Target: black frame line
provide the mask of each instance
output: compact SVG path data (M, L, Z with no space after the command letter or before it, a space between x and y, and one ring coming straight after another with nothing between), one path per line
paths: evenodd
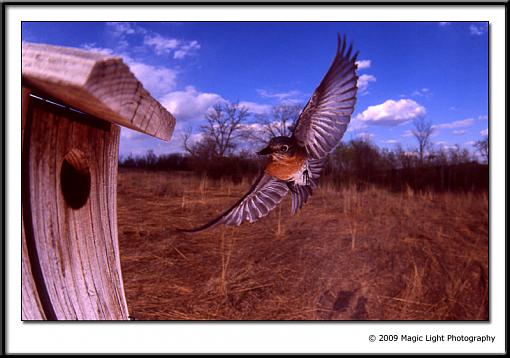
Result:
M424 323L464 323L468 322L475 323L486 323L490 322L491 313L490 298L490 266L489 264L488 277L489 290L488 294L489 308L489 320L457 320L453 321L439 320L386 320L382 321L376 320L344 320L340 321L332 320L319 320L315 321L311 320L218 320L214 319L203 321L205 320L139 320L130 314L130 320L142 323L144 322L159 323L159 322L168 323L180 322L185 323L205 323L209 322L216 323L282 323L293 323L297 322L304 323L341 323L345 322L356 323L384 323L388 322L409 323L415 322ZM356 22L363 23L371 22L386 23L402 22L405 23L432 23L437 21L409 21L404 21L179 21L184 23L191 22L199 23L200 22L213 23L217 22L240 23L250 23L254 22L261 23L301 23L305 22L310 23L339 23L343 22L356 23ZM488 31L489 44L487 53L489 66L489 73L487 87L488 85L488 95L489 99L488 110L489 132L490 139L490 123L491 119L490 108L490 25ZM488 261L490 264L490 167L490 150L488 163L489 167L489 193L488 197L489 203L489 227L488 234L489 238L488 243ZM104 21L84 21L81 23L100 23ZM83 322L106 322L103 320L88 320ZM41 321L25 320L26 323L31 324ZM145 23L156 23L162 21L142 21ZM76 322L72 320L59 320L59 322ZM50 98L41 94L43 98L51 100ZM126 322L113 320L109 322ZM67 21L51 21L58 23ZM452 22L467 22L465 21L449 21ZM34 22L32 21L22 21L25 22ZM488 21L479 21L483 23ZM36 91L34 94L38 95Z

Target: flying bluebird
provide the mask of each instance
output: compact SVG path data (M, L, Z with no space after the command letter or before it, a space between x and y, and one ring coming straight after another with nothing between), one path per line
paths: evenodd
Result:
M308 200L317 186L317 182L328 156L340 142L348 125L355 106L357 90L356 60L359 52L351 56L352 44L346 49L346 39L339 36L337 50L332 64L297 119L290 137L282 136L272 138L264 149L257 154L269 156L269 161L248 192L230 208L213 220L201 226L191 229L180 229L186 232L198 232L220 224L231 225L239 225L246 221L252 223L265 216L277 206L290 190L292 198L292 214L296 213Z

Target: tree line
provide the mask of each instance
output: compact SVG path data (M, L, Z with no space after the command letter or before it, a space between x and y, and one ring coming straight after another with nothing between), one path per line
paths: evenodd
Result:
M413 149L405 149L399 144L392 149L379 147L367 138L357 138L342 142L329 156L320 181L328 182L337 187L354 186L361 190L369 185L375 185L397 191L406 189L444 191L487 191L489 182L488 159L488 136L483 137L475 145L478 155L458 146L448 148L434 147L430 140L435 127L422 117L414 121L413 135L417 143L417 147ZM255 121L248 123L251 114L247 108L236 103L218 103L206 115L206 122L194 138L191 128L181 138L185 152L158 155L149 150L145 155L121 157L119 162L120 168L135 168L149 170L187 171L217 179L223 178L238 182L247 177L254 177L263 167L265 159L253 154L272 137L280 135L289 135L302 107L296 104L282 104L275 106L269 114L255 115Z

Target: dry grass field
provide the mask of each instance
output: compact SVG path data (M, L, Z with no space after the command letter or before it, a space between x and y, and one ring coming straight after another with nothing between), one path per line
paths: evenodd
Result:
M359 192L354 189L337 190L323 183L303 210L295 216L290 216L290 198L286 198L282 206L258 222L237 227L219 227L197 234L176 233L175 227L192 227L206 222L235 202L250 187L251 179L234 186L231 182L203 179L184 173L147 172L121 170L119 174L118 209L121 258L126 295L131 316L139 320L488 320L488 199L486 194L451 194L403 192L393 193L372 187Z

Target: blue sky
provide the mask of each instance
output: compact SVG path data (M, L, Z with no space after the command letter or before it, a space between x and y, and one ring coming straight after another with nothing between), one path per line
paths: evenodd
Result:
M393 148L397 142L409 149L415 148L415 140L410 134L413 118L424 117L436 126L432 138L434 145L447 148L456 145L473 150L472 144L488 132L488 23L450 22L296 22L134 22L128 23L82 22L24 22L22 29L22 40L87 49L121 56L142 83L178 120L172 140L166 142L126 129L121 130L120 155L141 154L152 148L157 154L182 151L182 133L190 127L197 133L207 110L220 101L240 102L254 113L266 113L272 106L282 102L305 103L328 69L336 49L336 33L345 34L360 53L358 60L359 89L356 107L344 141L363 135L379 146Z

